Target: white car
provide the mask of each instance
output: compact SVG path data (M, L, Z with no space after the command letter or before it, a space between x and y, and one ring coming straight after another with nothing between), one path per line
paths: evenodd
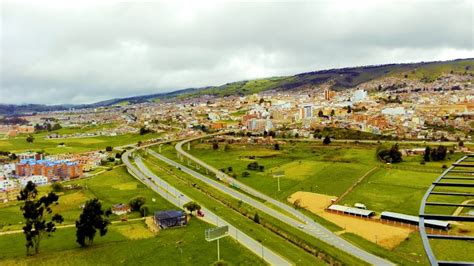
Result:
M304 229L304 225L300 224L299 223L298 228L303 229Z

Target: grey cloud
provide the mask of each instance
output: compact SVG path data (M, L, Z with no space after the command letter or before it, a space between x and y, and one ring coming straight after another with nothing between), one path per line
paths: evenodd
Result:
M244 79L291 74L328 68L372 64L454 59L461 57L473 57L473 1L366 1L267 2L191 3L123 3L110 5L81 5L73 8L44 4L2 2L1 35L1 74L0 103L81 103L98 101L110 98L169 91L182 88L215 85Z

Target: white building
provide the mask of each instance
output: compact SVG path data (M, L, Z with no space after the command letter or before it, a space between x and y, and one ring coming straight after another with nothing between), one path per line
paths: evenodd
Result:
M47 177L39 175L32 175L34 176L22 177L19 179L20 185L21 187L25 187L29 181L31 181L35 184L39 186L48 184L48 180L49 181Z
M17 187L17 183L12 179L4 178L0 177L0 191L4 191L16 188Z
M362 101L366 99L368 94L367 95L367 91L360 89L361 90L356 90L353 95L352 100L352 102L358 102Z
M381 111L383 115L394 115L392 116L399 115L405 115L405 108L403 107L395 107L391 108L386 108Z

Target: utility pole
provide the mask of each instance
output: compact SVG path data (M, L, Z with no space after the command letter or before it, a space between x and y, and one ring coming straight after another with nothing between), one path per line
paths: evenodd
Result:
M219 239L217 239L217 259L219 262L220 258L220 250L219 243Z

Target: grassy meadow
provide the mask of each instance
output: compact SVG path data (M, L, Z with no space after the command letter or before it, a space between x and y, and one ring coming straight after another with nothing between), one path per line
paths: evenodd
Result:
M79 216L82 210L80 206L88 200L94 198L99 198L106 209L117 203L128 203L133 197L142 196L146 198L146 204L150 207L150 211L163 210L173 208L171 204L149 189L144 185L128 174L125 167L118 167L111 170L93 177L67 182L63 185L76 184L81 185L83 189L67 191L60 193L59 204L53 207L53 211L60 213L64 218L64 224L72 224ZM13 202L6 204L0 204L0 231L21 230L23 218L20 209L21 202ZM45 193L51 190L49 186L39 187L40 194ZM140 217L139 213L132 213L127 216L130 218L136 218ZM110 219L115 220L120 218L113 214Z
M403 163L388 165L381 162L375 157L377 144L355 144L333 143L329 145L324 145L314 142L288 142L280 146L280 150L275 150L272 145L250 145L220 144L218 150L213 150L210 143L194 142L189 152L210 164L220 169L226 169L227 174L234 175L240 181L273 197L285 201L287 197L297 191L307 191L339 197L360 178L367 174L363 181L344 197L342 203L349 204L360 202L365 204L371 209L378 211L390 210L410 214L416 214L418 210L420 201L427 188L442 171L442 165L449 165L462 155L458 154L448 155L446 160L439 162L428 162L423 165L419 163L422 159L422 155L404 156ZM264 167L263 171L247 169L248 163L256 162ZM284 170L284 176L279 178L281 191L277 191L277 180L273 175ZM167 151L168 146L163 146L163 152L174 155L172 151ZM248 172L250 176L244 177L243 172ZM232 171L227 170L231 167Z
M0 236L0 264L5 265L117 265L121 264L130 265L210 265L217 260L216 242L207 242L204 238L204 230L212 226L195 218L185 227L160 231L156 236L149 231L143 221L124 222L110 225L107 235L103 237L97 236L92 247L80 248L75 241L75 228L68 228L58 229L52 236L43 240L41 246L41 252L37 255L25 257L24 234L13 234ZM264 263L252 253L230 238L220 239L220 250L222 259L229 262L233 265L263 265Z
M97 150L102 150L109 146L116 147L131 144L135 144L139 141L144 141L150 139L159 137L162 134L148 134L144 135L134 134L127 134L115 136L101 136L81 137L58 139L48 139L47 136L53 133L61 134L65 134L95 132L103 128L112 127L112 125L105 125L101 127L69 128L64 128L51 132L43 132L32 134L35 142L31 143L26 142L27 134L21 134L17 137L0 139L0 151L8 151L14 153L29 151L43 151L50 154L71 153L78 153ZM64 143L64 146L59 146L60 143Z
M163 230L156 236L149 231L143 221L118 222L110 225L108 233L105 237L97 237L93 247L81 249L75 241L75 228L59 228L53 236L42 240L41 254L25 257L24 237L23 233L17 233L2 235L2 233L14 230L21 230L23 220L19 203L14 202L7 204L0 204L0 265L92 265L103 264L154 265L158 262L168 265L177 265L190 264L209 265L216 261L216 249L215 242L207 242L204 238L204 229L212 226L195 218L184 228ZM53 207L54 211L63 215L65 220L63 224L73 224L81 212L80 205L89 199L97 197L101 200L103 207L107 208L117 203L127 203L132 198L139 195L144 196L151 211L171 209L176 208L127 173L125 167L119 167L99 175L89 178L64 183L82 185L82 190L67 191L60 195L59 204ZM248 250L229 238L221 240L221 258L235 265L260 265L265 264ZM132 213L126 216L131 219L140 217L139 213ZM50 190L49 186L39 188L40 194ZM119 217L112 214L111 221L117 221Z

